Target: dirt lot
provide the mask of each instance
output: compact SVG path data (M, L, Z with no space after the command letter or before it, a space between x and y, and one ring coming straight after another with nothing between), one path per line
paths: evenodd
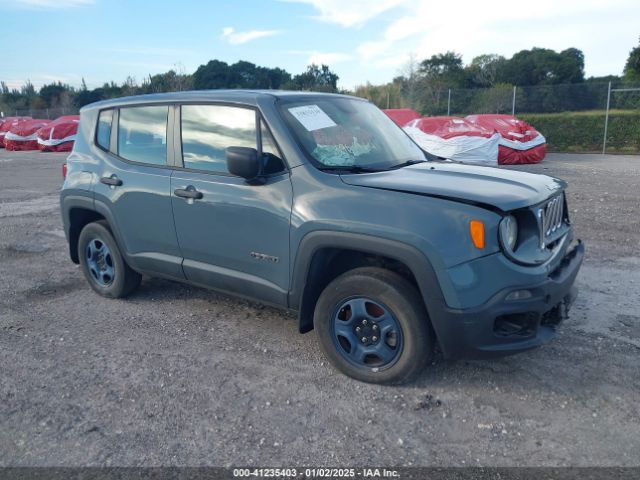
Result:
M334 371L323 358L313 334L299 335L291 315L200 289L156 279L145 279L140 290L127 300L105 300L91 292L78 268L69 261L57 205L64 154L1 152L0 159L0 465L182 465L339 466L480 465L485 466L640 465L640 223L640 157L588 155L551 155L543 164L519 168L558 176L570 181L569 202L577 233L586 243L588 255L578 280L581 291L570 319L564 323L555 342L535 351L500 360L447 362L440 359L413 384L402 388L372 386L356 382Z

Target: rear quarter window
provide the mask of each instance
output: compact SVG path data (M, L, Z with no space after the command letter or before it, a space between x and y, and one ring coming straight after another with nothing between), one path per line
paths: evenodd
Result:
M99 111L97 130L96 135L96 141L97 145L103 149L108 151L110 147L110 141L112 125L113 115L113 109Z

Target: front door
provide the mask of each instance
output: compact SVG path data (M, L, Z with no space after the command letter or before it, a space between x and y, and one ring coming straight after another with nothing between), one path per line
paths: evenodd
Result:
M181 110L181 135L183 167L174 171L171 180L172 204L178 242L184 259L183 268L186 278L196 283L280 305L286 305L289 282L289 236L292 199L292 188L289 175L266 128L261 125L256 111L250 108L215 105L182 105ZM256 148L268 164L271 173L263 185L250 185L242 178L230 175L226 169L225 149L230 146L242 146ZM184 197L184 190L196 193Z

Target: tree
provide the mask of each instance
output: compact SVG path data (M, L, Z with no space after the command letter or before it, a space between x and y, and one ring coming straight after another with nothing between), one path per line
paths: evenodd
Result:
M364 85L357 86L352 94L359 97L367 99L376 105L380 108L401 108L407 106L402 103L402 87L401 83L393 81L384 85L373 85L368 82Z
M274 89L281 88L284 83L291 81L291 75L283 69L277 68L260 67L250 62L244 61L239 61L229 66L226 62L216 60L212 60L205 65L201 65L193 75L193 88L200 89L238 88L247 89Z
M428 59L421 61L419 71L428 78L438 79L449 84L452 87L462 87L464 82L465 75L463 65L462 56L452 51L445 52L447 53L434 55Z
M149 76L142 84L141 89L144 93L150 93L171 92L189 90L192 84L192 76L182 73L178 73L174 70L169 70L168 72Z
M419 67L415 53L411 52L408 59L403 68L399 77L394 78L393 83L395 85L400 85L403 94L407 101L407 106L414 109L417 108L418 99L417 98L417 90L420 78L418 73Z
M511 113L513 86L511 85L498 83L490 88L482 89L478 91L479 95L474 95L471 107L473 112L484 113Z
M495 85L501 68L503 68L506 61L505 57L497 54L485 54L474 57L470 65L466 68L468 76L474 87L491 87Z
M419 100L419 109L431 114L446 113L446 93L449 88L460 88L465 86L465 72L461 55L450 51L443 54L434 55L428 59L424 60L420 63L419 73L420 77L419 88L420 95Z
M293 77L291 81L287 83L286 88L297 90L302 90L328 92L337 92L337 82L339 78L338 75L331 71L329 66L323 64L320 67L314 64L308 66L306 71Z
M533 48L529 50L523 50L514 54L512 58L504 63L504 67L500 69L498 81L520 86L571 83L576 83L584 81L584 55L579 49L571 48L558 53L550 49Z
M631 50L628 58L625 64L624 71L624 79L632 81L640 81L640 44Z
M200 65L193 75L193 86L196 90L228 88L227 87L229 83L228 79L229 67L227 63L219 60L211 60L205 65Z
M257 77L259 88L272 89L277 89L282 88L282 86L291 81L291 74L285 70L277 67L273 68L261 67L257 67Z
M584 55L581 50L574 48L570 48L559 52L556 69L556 74L558 78L558 83L579 83L584 81Z
M68 85L64 85L60 82L42 86L40 89L39 94L42 99L47 107L51 107L56 106L60 103L60 99L62 95L70 90L70 88Z

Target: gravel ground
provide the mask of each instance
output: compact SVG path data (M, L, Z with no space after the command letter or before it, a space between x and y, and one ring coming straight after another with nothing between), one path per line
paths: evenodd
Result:
M0 442L0 466L156 465L363 466L513 466L640 466L640 296L640 230L637 216L640 209L640 156L552 155L541 165L516 168L558 176L571 182L568 197L577 233L586 243L588 253L577 283L581 291L574 309L551 345L517 356L491 361L437 361L415 383L401 388L361 384L335 372L322 357L314 334L299 335L292 315L201 289L147 277L138 292L126 300L106 300L94 294L68 256L57 205L64 155L0 151Z

